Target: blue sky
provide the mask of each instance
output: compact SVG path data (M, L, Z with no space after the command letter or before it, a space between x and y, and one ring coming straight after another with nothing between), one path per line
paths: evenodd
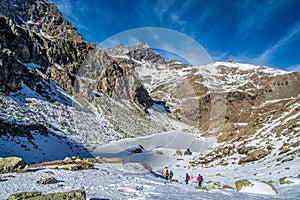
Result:
M266 65L275 68L300 71L300 0L198 0L90 0L49 0L56 4L63 14L77 29L87 41L98 44L119 33L133 29L145 27L158 27L173 30L188 36L201 45L211 57L215 61L220 61L233 60L243 63L249 63L259 65ZM174 43L179 42L174 39Z

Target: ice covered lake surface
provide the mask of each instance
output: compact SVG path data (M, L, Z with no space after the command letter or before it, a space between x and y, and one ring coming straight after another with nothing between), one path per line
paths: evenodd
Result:
M27 191L39 191L43 193L47 193L58 192L81 189L86 191L87 199L229 199L296 199L300 199L300 178L292 178L295 183L291 185L280 185L279 180L282 177L296 177L300 170L299 159L277 166L269 160L254 164L241 166L239 165L221 166L213 168L206 168L188 169L188 162L199 152L206 152L212 143L202 139L186 133L173 131L173 132L162 133L149 136L115 141L94 150L93 156L114 157L121 157L130 162L123 164L95 164L96 170L69 171L61 169L54 169L53 166L38 169L33 172L4 174L0 177L7 180L0 183L0 199L6 199L10 194ZM213 183L219 183L221 187L225 185L232 186L235 190L235 180L246 179L255 182L255 186L242 189L240 193L232 189L227 190L215 189L211 187ZM162 170L167 167L174 172L174 178L179 182L168 182L161 177ZM203 186L207 187L209 191L200 190L196 189L196 177L200 172L204 177L204 181ZM37 181L50 177L54 177L62 182L57 184L45 185L38 184ZM193 155L175 155L177 149L184 150L189 147ZM265 184L258 183L258 181L264 181L272 183L279 193L275 195L273 190ZM148 164L153 168L153 173L148 171L140 164L134 162L143 162ZM184 184L185 173L189 173L192 179L188 185ZM144 146L144 150L140 153L134 154L130 152L140 146ZM47 174L50 170L55 174Z

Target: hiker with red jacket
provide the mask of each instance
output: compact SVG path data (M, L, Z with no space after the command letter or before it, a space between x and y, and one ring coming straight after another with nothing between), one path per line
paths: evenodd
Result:
M168 180L169 174L168 168L166 166L164 174L166 180Z
M189 181L191 179L189 175L188 174L187 172L186 174L186 178L185 181L187 185Z
M203 177L199 174L197 178L197 182L199 187L201 186L203 179Z

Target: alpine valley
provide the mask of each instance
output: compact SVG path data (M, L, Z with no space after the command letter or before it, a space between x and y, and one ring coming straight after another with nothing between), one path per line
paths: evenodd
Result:
M167 61L147 44L129 47L122 45L104 50L84 40L73 25L65 19L55 5L45 0L1 0L0 7L0 188L0 199L94 199L300 199L300 72L288 72L263 66L237 63L233 61L212 63L205 66L190 66L174 60ZM162 175L166 166L174 172L172 180L166 181ZM198 187L195 180L199 173L205 178L202 186ZM188 185L184 183L186 172L193 177ZM185 153L188 148L192 154Z

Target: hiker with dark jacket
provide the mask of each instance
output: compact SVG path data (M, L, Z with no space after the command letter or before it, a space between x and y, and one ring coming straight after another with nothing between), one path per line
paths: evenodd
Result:
M187 185L189 181L191 179L189 175L188 174L187 172L186 174L186 178L185 181Z

